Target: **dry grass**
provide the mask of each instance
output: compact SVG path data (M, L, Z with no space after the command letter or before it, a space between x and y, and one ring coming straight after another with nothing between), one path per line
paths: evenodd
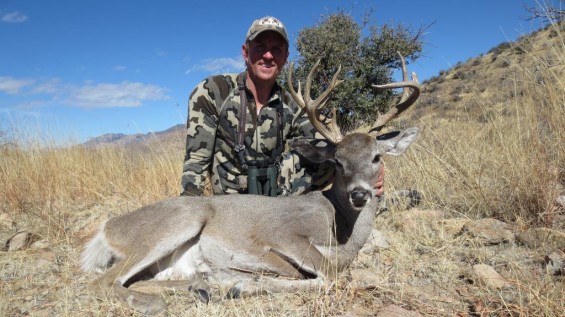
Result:
M345 275L327 292L284 294L237 300L221 300L209 305L193 305L182 292L167 296L171 316L234 316L249 315L298 316L373 315L384 305L395 304L428 316L560 316L565 310L565 282L546 273L541 264L545 252L515 243L487 246L458 233L462 224L470 219L492 216L510 222L516 230L545 225L564 230L557 217L564 212L555 207L555 198L562 193L565 177L565 34L556 25L553 45L540 48L537 40L525 46L521 54L499 53L497 60L504 58L513 75L491 75L487 86L472 79L458 80L465 88L459 92L468 96L442 110L427 104L413 111L413 118L400 124L422 126L422 135L405 156L387 160L387 191L409 187L417 189L424 195L424 207L444 211L446 217L408 221L409 212L393 209L378 218L375 224L388 238L392 246L369 255L361 253L352 268L369 268L383 277L381 283L370 289L360 290L351 286ZM94 275L81 273L78 268L78 255L84 238L103 219L112 214L122 213L163 198L178 195L182 160L183 136L176 136L170 143L152 143L143 151L110 147L93 148L63 147L26 140L0 146L0 237L5 240L19 228L27 228L46 241L48 246L17 252L1 252L0 265L0 316L113 316L136 315L121 303L106 299L95 299L85 288ZM496 289L480 283L471 271L471 266L478 263L490 264L513 285L508 289ZM469 61L457 71L465 73L470 64L492 68L484 62Z
M58 230L51 230L50 234L61 233L60 229L66 227L65 222L70 215L64 215L61 211L71 206L77 210L116 199L130 202L134 206L139 206L153 202L163 198L178 195L180 188L179 177L180 173L179 164L182 160L182 152L178 151L180 144L172 150L167 144L154 143L145 151L137 151L132 149L112 147L86 148L80 146L62 147L52 145L46 146L36 143L20 142L16 144L6 145L0 148L0 176L2 180L0 184L0 194L4 210L19 216L29 214L41 219L42 223ZM50 235L46 238L54 238Z

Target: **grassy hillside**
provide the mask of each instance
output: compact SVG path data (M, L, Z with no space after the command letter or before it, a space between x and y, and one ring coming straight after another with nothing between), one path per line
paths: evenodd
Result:
M552 221L558 212L554 200L563 193L565 181L565 66L564 22L522 38L514 43L503 43L483 55L458 64L424 83L424 92L419 102L403 121L402 125L416 125L424 128L423 134L411 152L410 160L401 159L389 168L391 174L403 169L411 170L402 179L401 187L409 184L423 191L429 204L472 217L493 216L501 219L539 225L563 225Z

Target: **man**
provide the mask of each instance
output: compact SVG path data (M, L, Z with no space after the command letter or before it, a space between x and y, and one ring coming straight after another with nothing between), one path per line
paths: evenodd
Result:
M210 77L199 83L190 95L188 108L187 141L182 180L182 195L202 195L204 188L206 176L210 175L214 194L249 193L275 196L279 195L298 194L321 188L330 182L331 169L326 166L307 166L293 152L285 152L285 141L294 138L307 138L323 145L323 141L290 95L279 86L276 80L288 58L289 52L288 34L284 26L278 19L269 16L254 21L248 31L241 51L247 68L242 74L227 74ZM383 170L375 186L377 196L383 195Z

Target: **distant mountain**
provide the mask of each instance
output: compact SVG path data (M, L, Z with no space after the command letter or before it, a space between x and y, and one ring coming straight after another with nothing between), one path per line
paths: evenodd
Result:
M81 144L86 147L94 147L107 145L126 146L133 146L151 142L167 141L171 139L177 139L185 133L185 124L179 124L163 131L155 132L151 132L144 134L140 133L129 135L118 133L109 133L93 138Z

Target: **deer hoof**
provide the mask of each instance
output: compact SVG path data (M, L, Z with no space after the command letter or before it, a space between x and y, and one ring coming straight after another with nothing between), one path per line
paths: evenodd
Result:
M208 289L200 288L193 288L191 285L188 289L189 291L194 293L197 297L199 301L205 304L208 304L210 300L210 293Z
M237 299L241 297L241 287L240 283L237 283L237 284L230 288L227 293L226 296L227 299Z

